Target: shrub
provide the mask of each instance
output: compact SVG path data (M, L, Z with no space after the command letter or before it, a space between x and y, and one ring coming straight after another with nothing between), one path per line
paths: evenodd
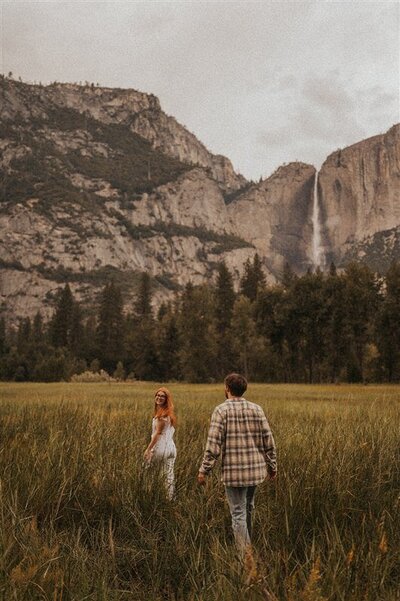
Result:
M125 372L123 365L121 361L120 360L117 364L117 366L113 374L113 378L118 381L122 381L124 380L126 375Z
M80 374L75 374L71 376L71 382L89 383L106 382L115 382L116 380L112 377L104 370L100 370L99 372L86 371Z

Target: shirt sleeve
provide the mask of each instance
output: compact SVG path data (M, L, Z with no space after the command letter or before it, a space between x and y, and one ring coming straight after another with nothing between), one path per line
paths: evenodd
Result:
M219 410L215 409L212 415L208 435L205 452L202 463L199 470L200 473L207 474L213 469L214 465L220 454L224 438L224 422Z
M266 463L269 474L276 473L277 471L277 465L276 448L273 436L267 419L265 414L262 421L263 437L263 443Z

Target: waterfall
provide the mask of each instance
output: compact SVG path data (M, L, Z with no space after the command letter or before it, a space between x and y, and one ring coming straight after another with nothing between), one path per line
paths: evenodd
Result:
M313 227L312 250L312 258L314 267L322 267L322 256L321 237L320 214L319 206L318 189L318 171L316 171L315 176L313 194L313 202L312 223Z

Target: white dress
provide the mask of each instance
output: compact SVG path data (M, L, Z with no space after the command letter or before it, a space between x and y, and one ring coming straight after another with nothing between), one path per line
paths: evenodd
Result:
M154 435L157 429L157 420L160 419L165 422L164 428L157 441L157 442L153 448L154 456L161 459L174 458L176 457L176 447L173 438L175 430L174 426L171 423L170 417L162 418L158 418L154 417L152 421L152 436Z
M152 421L152 435L154 435L157 429L157 419L162 419L165 423L163 430L153 448L153 461L156 463L161 463L161 472L165 480L165 484L168 498L172 500L174 496L175 489L174 474L174 466L176 455L176 447L173 438L175 430L174 426L171 423L170 417L162 418L156 418L154 417Z

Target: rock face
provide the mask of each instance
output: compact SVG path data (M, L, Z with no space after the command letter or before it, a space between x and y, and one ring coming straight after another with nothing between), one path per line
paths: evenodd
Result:
M92 302L100 287L111 277L124 287L127 301L134 294L139 272L147 271L154 278L155 300L159 303L189 281L196 285L212 277L218 261L224 260L238 279L246 260L253 257L256 251L252 244L235 235L236 227L229 217L222 193L215 182L207 177L204 171L195 169L185 173L175 182L159 187L152 194L145 193L128 208L123 208L120 199L111 194L104 204L101 212L95 213L88 207L69 207L61 203L44 212L39 200L33 198L24 203L17 203L0 214L0 253L2 269L0 277L0 295L8 315L32 315L40 309L47 315L52 311L54 296L60 285L68 281L77 297ZM86 180L85 185L95 187L97 182Z
M121 286L127 306L133 300L140 272L147 271L152 277L156 304L171 297L189 281L197 285L212 280L219 262L224 260L238 286L245 262L258 252L269 283L280 279L286 261L298 274L313 266L313 194L316 171L313 166L295 162L281 167L269 178L256 184L235 173L229 159L209 153L202 143L174 119L164 114L156 97L136 91L63 84L31 86L0 77L0 310L10 319L33 315L39 310L49 317L58 288L68 281L77 298L92 303L110 277ZM374 268L383 269L394 258L400 258L400 126L394 126L388 132L331 154L321 168L318 180L321 238L325 265L332 259L339 264L354 258L368 261Z
M2 103L0 109L1 120L13 120L18 116L26 121L35 118L46 118L50 110L59 107L73 109L91 116L100 122L109 123L127 121L136 113L147 110L161 111L159 99L151 94L147 94L134 90L128 90L109 88L101 88L90 85L83 86L75 84L56 83L48 86L24 84L8 80L2 82L1 91Z
M35 85L31 86L14 82L9 82L0 89L1 95L0 120L12 120L17 117L24 120L45 119L52 110L62 108L71 109L106 124L122 124L150 142L153 148L182 162L208 168L212 177L228 192L241 188L246 182L245 177L235 173L230 160L220 155L214 155L190 132L173 118L163 112L157 97L134 90L129 90L98 87L92 85L82 86L74 84L63 84L59 83L44 87Z
M324 253L327 261L333 260L340 263L344 257L351 255L355 258L362 258L363 239L368 246L373 236L379 232L396 228L400 223L400 125L395 125L385 134L376 136L335 152L329 156L322 166L319 175L319 195Z
M172 117L168 116L160 110L151 109L138 112L132 120L130 126L133 131L149 141L154 148L181 161L207 168L213 178L219 182L227 193L240 188L245 185L246 181L244 177L235 173L230 160L220 155L212 155L200 141L190 132L183 127Z
M260 255L264 260L269 269L278 279L281 274L286 261L298 272L303 272L310 266L311 260L310 252L312 235L311 213L312 207L312 192L315 173L315 167L302 163L292 163L281 167L269 178L252 187L228 205L228 211L231 218L237 225L239 234L247 240L251 240Z
M134 222L150 226L160 223L171 229L175 225L194 228L210 229L215 233L237 235L235 224L228 217L227 210L221 190L217 183L208 177L204 170L197 168L185 173L175 181L159 187L153 194L143 194L139 200L135 201L130 217Z

